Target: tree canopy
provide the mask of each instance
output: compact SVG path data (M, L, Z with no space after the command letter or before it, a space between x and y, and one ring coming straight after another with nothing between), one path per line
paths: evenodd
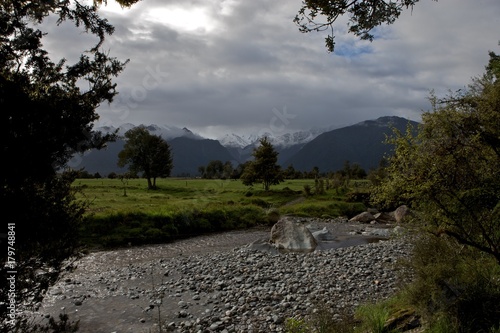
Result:
M374 36L372 32L374 28L383 24L393 24L400 15L406 9L411 9L420 0L394 0L390 1L380 0L335 0L331 1L319 0L304 0L302 6L293 21L299 26L299 30L304 33L330 30L330 34L325 39L325 45L330 52L333 52L335 47L334 24L341 17L345 15L349 15L348 32L353 34L363 40L373 40ZM321 22L317 21L321 17L325 20Z
M128 164L130 172L137 173L142 172L148 183L148 188L152 189L156 188L156 178L169 176L173 166L170 148L167 142L159 136L150 134L144 126L140 126L130 130L125 133L126 142L124 148L119 154L118 165L122 167Z
M265 190L268 191L271 185L276 185L283 181L283 176L281 171L281 167L277 164L277 159L278 153L266 137L259 139L260 146L254 149L253 154L254 160L247 165L241 177L243 184L251 186L255 183L260 182L264 185Z
M500 59L495 53L490 53L490 61L483 76L475 78L467 90L453 93L442 99L432 96L433 110L422 115L423 123L415 137L410 129L405 133L399 133L391 140L395 145L394 155L391 159L388 168L389 176L375 189L374 196L375 202L385 206L404 203L412 205L421 215L420 216L433 233L447 235L462 243L494 257L500 265L500 79Z
M1 123L3 170L1 177L0 196L4 209L2 218L16 229L16 268L18 273L16 287L20 292L15 299L20 304L34 304L39 301L50 284L56 279L63 260L72 254L77 245L78 226L82 219L84 206L75 200L71 186L73 178L58 174L75 154L82 153L91 148L101 148L114 137L93 131L93 122L99 118L95 110L102 103L112 101L117 92L113 78L123 70L126 63L110 56L100 48L106 37L114 33L114 28L106 19L100 18L97 12L98 1L90 5L83 4L79 1L47 1L5 0L0 2L0 95ZM64 59L53 59L43 47L44 30L42 24L49 16L56 17L58 25L65 21L70 21L83 32L95 36L95 42L82 50L79 58L73 64ZM0 300L0 311L5 319L7 289L1 287ZM43 267L52 267L43 274L36 273ZM7 251L3 251L0 257L5 262Z

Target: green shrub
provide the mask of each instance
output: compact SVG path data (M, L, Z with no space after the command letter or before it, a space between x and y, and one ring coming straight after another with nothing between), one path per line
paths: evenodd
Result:
M270 203L262 199L258 198L255 198L250 201L251 204L262 208L266 208L270 207Z
M457 242L447 237L436 237L432 235L421 237L415 246L414 255L408 264L414 274L414 281L406 290L409 302L416 305L421 313L431 325L439 331L439 327L448 327L452 324L456 332L489 332L492 328L500 326L500 268L495 259L466 246L457 244Z
M290 333L307 333L311 332L310 329L305 321L306 320L294 318L287 318L285 322L285 332Z
M269 225L273 225L279 221L280 217L280 213L278 209L272 208L268 210L266 214L267 216L268 223Z
M263 209L252 205L230 205L212 204L201 210L190 210L175 212L165 214L129 213L112 214L104 217L87 217L83 226L80 230L82 241L91 246L116 247L130 245L136 245L166 242L180 238L198 235L206 233L252 227L261 224L268 224L268 217Z
M363 204L358 202L354 203L349 203L339 202L334 204L334 206L336 209L339 215L342 216L352 217L365 211L367 207Z
M165 239L165 235L166 236L162 230L157 228L148 228L144 233L144 237L149 240L147 241L154 242L160 242Z
M303 192L304 196L308 197L312 195L312 190L310 185L304 185L303 188Z
M309 333L313 332L318 333L353 333L357 325L357 322L351 314L344 313L337 315L324 303L317 303L312 312L304 319L299 319L294 317L288 318L285 322L285 332L290 333Z
M429 327L426 330L426 332L431 333L454 333L458 332L458 328L451 321L450 323L450 318L445 315L438 315L437 313L434 317L433 321L428 324Z
M360 306L357 310L357 316L361 319L363 330L372 333L389 333L386 329L385 324L389 316L389 311L385 303L380 304L370 305L366 305Z
M356 191L351 191L346 194L346 196L345 201L353 203L354 202L362 203L365 205L369 205L371 196L370 192Z

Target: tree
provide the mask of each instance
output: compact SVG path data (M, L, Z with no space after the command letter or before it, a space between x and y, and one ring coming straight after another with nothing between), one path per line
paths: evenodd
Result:
M261 182L264 186L265 190L268 191L271 185L279 184L283 179L281 168L277 163L278 152L275 151L272 145L266 137L259 139L260 146L254 149L253 154L254 160L250 162L244 171L241 177L244 185L250 186L257 182Z
M129 164L129 170L134 173L138 173L142 172L148 183L148 189L156 189L156 178L169 176L173 166L169 144L159 136L150 134L144 126L140 126L129 130L125 134L126 142L122 151L119 152L118 166L123 167Z
M213 178L220 178L222 174L224 167L224 165L222 161L218 160L212 160L207 164L206 169L206 178L212 179Z
M299 178L301 177L297 174L301 172L296 171L292 164L291 164L284 170L283 171L283 178L286 179L294 179Z
M333 26L338 18L345 15L349 15L348 32L353 34L363 40L373 41L374 36L371 31L378 26L384 24L391 24L395 22L404 9L411 9L420 0L395 0L391 1L379 0L335 0L331 1L317 0L304 0L303 4L293 21L299 26L299 30L304 33L323 31L329 29L331 33L326 37L325 42L327 48L330 52L334 52L335 43L334 41ZM322 16L327 19L319 24L316 20L318 16Z
M234 168L231 162L232 161L226 161L223 166L223 169L221 177L222 179L226 179L231 178L232 174L233 176Z
M500 61L497 55L490 53L490 62L484 75L474 79L467 91L460 91L440 100L432 95L433 110L422 115L423 123L417 136L413 136L411 127L404 133L397 133L391 142L395 144L395 155L389 160L388 177L374 190L374 199L378 204L387 206L394 202L409 204L418 211L425 224L437 235L446 235L465 245L492 256L500 263L500 86L499 73Z
M18 304L34 304L40 301L44 290L57 279L63 260L73 254L78 244L78 226L81 221L85 207L74 200L74 191L71 187L72 176L59 174L72 156L92 148L102 148L114 135L103 135L93 131L93 122L99 118L95 111L102 102L111 102L116 94L116 86L111 79L122 71L126 63L111 57L100 49L105 37L115 32L113 26L97 15L97 5L88 6L76 1L47 1L5 0L0 2L0 94L2 149L3 166L0 188L0 199L4 207L3 217L16 232L15 254L17 275L16 288L20 293L15 296ZM64 59L51 59L48 52L42 48L42 40L45 34L40 29L42 22L51 14L58 17L57 24L69 20L86 32L96 36L96 43L85 50L77 61L71 64ZM0 294L0 314L6 319L7 289L2 287ZM3 251L0 257L3 263L7 258L7 251ZM6 272L2 266L2 282Z

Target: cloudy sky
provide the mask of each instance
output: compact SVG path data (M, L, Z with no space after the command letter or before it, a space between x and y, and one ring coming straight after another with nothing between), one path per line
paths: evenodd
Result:
M374 42L360 41L346 33L345 18L336 25L336 52L329 54L324 45L325 33L301 34L292 20L301 6L301 0L194 0L186 1L144 0L125 10L108 0L108 6L100 8L102 13L117 29L103 46L114 57L131 60L117 81L120 94L112 105L102 105L98 111L101 117L99 125L152 124L186 127L207 137L215 138L229 132L240 134L267 132L277 134L315 127L338 127L387 115L396 115L419 121L422 111L431 109L427 98L431 89L440 94L465 87L472 77L482 74L489 58L488 51L500 52L500 0L421 0L412 11L406 11L394 25L381 27ZM53 53L71 59L71 52L80 52L92 45L90 38L66 25L49 30L45 45Z

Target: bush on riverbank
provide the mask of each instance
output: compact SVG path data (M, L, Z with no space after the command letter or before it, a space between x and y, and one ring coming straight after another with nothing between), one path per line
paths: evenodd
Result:
M500 332L500 267L494 259L473 248L458 244L456 240L446 237L425 236L421 238L416 242L414 254L409 265L415 277L403 295L409 304L413 304L430 327L446 327L447 329L439 332Z
M176 239L189 237L208 233L248 228L268 224L268 217L262 208L254 206L232 206L210 206L202 210L179 211L162 214L144 213L140 212L132 213L117 213L104 216L90 216L86 218L81 231L82 242L90 246L115 247L131 245L137 245L168 242Z

